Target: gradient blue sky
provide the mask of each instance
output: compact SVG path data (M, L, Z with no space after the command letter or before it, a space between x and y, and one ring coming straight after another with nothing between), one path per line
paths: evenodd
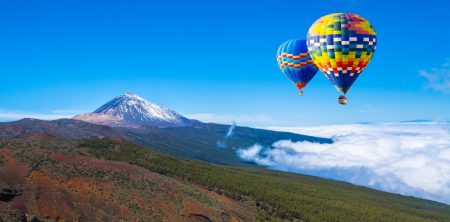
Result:
M28 115L49 118L91 111L115 96L131 91L149 100L190 116L226 122L234 120L245 125L263 126L276 125L303 125L398 121L419 119L450 120L450 47L449 40L450 28L449 3L445 1L401 1L359 0L223 1L85 1L61 0L49 1L0 0L0 119L6 121ZM349 105L344 107L337 104L338 94L322 74L318 73L307 88L303 97L299 97L295 88L278 69L275 59L277 46L287 39L304 38L309 27L318 17L335 12L350 12L360 14L371 22L377 31L377 50L370 64L348 93Z

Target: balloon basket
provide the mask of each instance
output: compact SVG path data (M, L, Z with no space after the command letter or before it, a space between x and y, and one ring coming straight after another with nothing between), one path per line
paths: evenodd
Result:
M347 99L344 95L340 95L342 96L339 96L338 100L339 104L344 105L348 104L347 103Z

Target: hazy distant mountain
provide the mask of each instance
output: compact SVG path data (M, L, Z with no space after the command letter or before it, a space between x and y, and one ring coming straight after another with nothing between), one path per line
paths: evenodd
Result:
M93 112L75 116L74 119L80 120L92 123L117 127L130 127L132 128L144 126L163 127L170 127L187 126L191 125L193 121L169 109L150 102L132 93L127 93L121 96L116 97Z

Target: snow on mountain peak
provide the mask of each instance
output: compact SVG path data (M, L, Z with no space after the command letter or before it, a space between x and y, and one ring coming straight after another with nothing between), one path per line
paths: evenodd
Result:
M128 92L123 95L121 96L126 97L132 98L138 100L146 100L141 97L131 92Z
M129 127L151 126L162 127L170 127L191 125L192 121L178 113L169 109L150 102L135 94L130 92L113 99L100 107L93 112L75 116L74 119L82 120L88 122L99 124L112 126Z

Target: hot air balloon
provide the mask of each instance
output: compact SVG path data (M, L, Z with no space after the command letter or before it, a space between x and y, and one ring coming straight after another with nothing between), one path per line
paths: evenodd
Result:
M300 92L300 95L304 95L302 90L314 76L317 73L318 69L313 62L310 57L307 49L306 40L288 40L280 45L277 52L277 61L279 66L281 70L297 87Z
M307 37L307 46L312 59L319 69L336 88L345 95L339 96L339 103L343 105L347 103L346 94L354 82L366 67L373 55L376 48L376 34L374 29L370 23L365 19L358 15L350 13L335 13L321 17L310 27Z

